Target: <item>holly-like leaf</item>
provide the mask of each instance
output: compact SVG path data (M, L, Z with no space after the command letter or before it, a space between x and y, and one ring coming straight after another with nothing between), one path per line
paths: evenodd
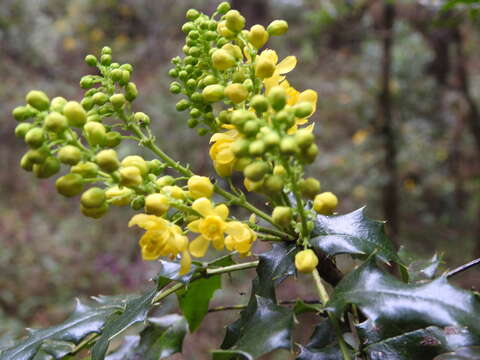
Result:
M476 346L474 347L467 347L459 349L454 352L443 354L436 357L432 360L480 360L480 346Z
M291 330L293 323L293 312L290 308L278 306L275 302L270 299L256 295L251 310L247 312L244 310L241 317L242 323L242 330L235 342L227 347L222 344L222 350L217 350L212 353L215 360L224 360L234 358L238 356L248 359L253 359L277 349L290 349L292 343L291 334Z
M74 311L63 323L46 329L36 330L31 330L30 334L27 338L4 350L0 355L0 360L25 360L38 359L42 357L46 358L59 359L69 353L79 342L92 333L100 333L106 321L112 314L123 311L125 305L117 298L112 302L108 302L107 298L103 298L102 302L93 305L83 304L78 300ZM36 356L40 351L41 353L38 358Z
M452 286L444 276L427 283L406 284L377 268L373 261L368 261L343 279L335 289L327 306L338 318L349 304L356 304L367 318L371 320L380 338L394 337L401 334L430 326L446 327L450 326L465 327L471 332L480 333L480 302L472 293Z
M377 221L367 218L364 213L365 208L361 208L353 212L343 215L329 216L317 215L314 225L314 228L310 242L314 248L318 249L330 255L345 254L369 256L373 254L379 259L387 263L390 261L401 263L400 259L397 254L394 245L388 238L385 233L384 226L384 222Z
M342 360L344 359L338 345L331 345L319 350L314 350L301 346L299 346L300 351L295 360Z
M147 327L138 335L125 337L123 343L118 350L106 357L106 360L132 360L136 359L149 360L157 360L169 357L175 353L181 352L183 341L187 331L187 322L182 316L175 314L171 314L157 318L149 318Z
M157 275L156 281L159 287L165 286L171 281L178 281L183 283L188 284L192 278L198 267L194 264L191 265L191 269L187 274L183 275L179 275L180 268L181 266L179 262L169 261L165 260L161 260L160 262L162 266L160 271Z
M92 349L92 360L103 360L108 349L111 340L129 327L139 322L145 321L148 313L152 306L152 301L157 291L157 286L141 296L132 299L127 302L124 312L120 315L111 317L107 322L102 332L102 334L95 344Z
M434 254L431 258L427 259L420 259L409 253L402 247L399 251L398 254L402 260L406 264L406 268L410 282L415 282L427 280L430 280L434 278L443 259L438 254Z

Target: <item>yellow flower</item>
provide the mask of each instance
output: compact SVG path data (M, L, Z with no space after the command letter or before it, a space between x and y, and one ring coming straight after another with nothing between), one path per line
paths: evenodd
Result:
M215 170L219 175L223 177L230 176L232 173L235 165L236 159L234 154L232 150L232 144L239 138L239 134L236 130L232 129L222 133L214 133L209 142L214 144L211 147L209 152L210 156L213 161Z
M217 250L221 250L224 246L224 234L227 224L225 221L228 216L229 211L227 206L223 204L214 207L209 199L205 198L201 198L194 201L192 205L193 209L203 217L187 224L190 231L201 234L193 240L190 245L190 253L196 257L203 257L208 249L210 241Z
M299 104L303 102L309 102L312 106L312 111L306 118L296 119L296 122L294 126L288 130L289 135L297 131L299 125L305 124L308 120L308 118L314 114L316 110L318 96L317 92L311 89L304 90L303 92L300 92L290 85L286 79L279 84L286 89L287 97L287 106L293 106ZM313 123L305 129L313 131Z
M268 94L271 88L280 84L286 78L283 75L291 71L295 68L297 61L296 56L288 56L284 59L278 63L278 56L275 51L270 49L265 49L259 56L260 58L268 60L275 65L275 70L272 76L268 78L263 80L265 88L265 93Z
M190 196L194 199L197 199L203 197L209 198L212 196L214 189L213 185L208 177L194 175L189 179L187 184Z
M242 255L247 255L250 251L252 244L256 240L257 236L255 232L247 225L238 221L231 221L233 222L228 222L225 231L228 235L225 239L225 245L227 249L231 251L234 250L238 251Z
M180 227L171 223L164 219L155 215L137 214L130 221L128 227L138 226L146 230L139 242L141 249L143 260L154 260L161 256L168 256L172 258L181 253L181 263L180 274L184 274L189 271L191 264L191 258L188 249L188 238L183 233Z

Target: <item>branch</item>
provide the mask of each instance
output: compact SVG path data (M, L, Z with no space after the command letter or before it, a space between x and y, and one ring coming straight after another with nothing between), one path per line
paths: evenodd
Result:
M208 309L208 313L232 310L241 310L246 308L248 304L235 304L237 305L220 306ZM279 302L279 305L292 305L296 304L298 300L285 300ZM316 300L301 300L306 304L320 304L322 303Z
M462 265L455 269L450 271L446 274L447 279L448 278L452 277L469 269L475 266L480 264L480 258L478 258L476 259L471 261L463 265Z

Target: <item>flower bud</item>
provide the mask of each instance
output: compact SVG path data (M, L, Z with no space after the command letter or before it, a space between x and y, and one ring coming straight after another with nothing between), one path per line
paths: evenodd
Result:
M263 186L264 190L270 194L277 194L282 191L284 184L284 182L281 176L277 175L272 175L265 178Z
M236 104L240 103L246 99L248 95L248 92L246 88L241 84L234 83L229 85L225 88L225 94L232 102Z
M108 96L104 93L100 91L100 92L95 93L92 97L92 99L95 104L100 106L105 104L108 100Z
M281 86L274 86L270 91L268 95L268 99L271 105L274 110L279 111L283 109L285 107L287 99L287 95L285 89Z
M161 189L161 193L176 199L181 200L185 199L186 195L184 190L178 186L165 186Z
M113 131L111 131L107 133L106 132L104 146L110 148L114 148L118 146L121 142L122 140L122 136L119 132Z
M259 49L265 45L268 40L269 36L268 32L265 29L262 25L256 25L252 26L249 32L247 37L251 44L257 49Z
M295 116L299 118L306 118L310 116L313 112L313 105L309 102L306 101L302 102L298 103L300 104L296 104L294 108Z
M231 8L229 3L227 1L223 1L225 2L220 3L217 8L217 12L221 14L223 14L227 13L230 9Z
M273 119L275 123L281 125L284 129L288 129L294 125L295 125L295 118L292 112L286 110L282 110L275 114L275 115Z
M284 176L286 174L286 170L284 166L282 165L276 165L273 170L273 174L281 176Z
M146 162L141 156L135 155L125 157L122 161L120 166L125 167L133 166L138 168L142 177L146 175L148 171L148 166Z
M246 110L236 110L232 112L231 117L230 119L232 124L239 128L243 126L243 124L249 120L253 119L255 118L254 114Z
M312 163L315 159L318 153L318 149L317 145L313 143L308 148L303 151L302 152L302 160L307 163Z
M248 120L243 126L242 132L248 137L252 137L256 135L258 132L260 128L260 126L259 121L255 119L256 120Z
M101 54L100 62L102 65L107 66L111 64L112 60L112 58L110 54L103 54L102 56Z
M199 17L200 15L200 14L197 10L193 9L189 9L186 13L186 18L189 20L193 21Z
M280 36L285 34L288 30L288 24L286 21L282 20L275 20L269 24L267 28L267 30L270 36Z
M22 123L18 125L17 125L15 129L15 136L19 138L24 139L28 131L32 128L32 124L28 123Z
M183 99L178 102L177 102L176 106L176 110L179 111L183 111L189 108L190 106L190 102L188 100L184 99Z
M85 125L87 116L85 111L83 107L78 102L74 101L70 101L65 104L63 109L63 113L66 117L70 126L82 128Z
M61 133L65 130L66 130L68 126L68 122L66 117L60 113L58 112L52 112L48 115L47 115L44 121L44 125L46 130L54 132L58 134Z
M280 143L280 137L277 132L273 131L269 131L269 132L265 134L263 138L264 142L267 147L274 147L279 145Z
M105 127L102 123L94 122L87 122L84 127L84 131L91 145L103 145L105 142L106 135L106 131Z
M244 28L245 24L245 18L236 10L229 10L224 16L226 21L226 25L229 30L235 33L239 32Z
M233 142L231 146L231 150L237 158L238 157L248 155L249 148L250 142L247 140L243 138L239 138Z
M272 218L274 223L285 228L289 227L292 220L292 217L293 213L291 208L290 207L282 206L278 206L276 207L275 207L272 213Z
M207 102L211 103L216 102L220 100L224 97L224 92L225 88L221 85L217 84L213 84L215 85L210 85L204 88L202 92L203 99Z
M150 124L150 119L148 115L142 112L136 112L134 115L134 121L136 121L141 126L146 126Z
M110 97L110 102L116 110L117 109L121 109L124 105L126 101L125 97L124 95L119 93L120 94L115 94Z
M254 108L257 113L262 113L267 111L269 107L269 103L266 97L262 95L256 95L250 100L250 105Z
M257 181L256 182L252 181L247 178L245 178L244 181L244 185L247 191L251 192L256 191L261 191L263 184L263 180Z
M253 157L260 156L264 154L265 150L265 143L261 140L256 140L252 142L251 142L248 148L248 153Z
M48 97L43 91L33 90L26 95L26 101L29 105L38 110L43 111L48 109L50 105L50 102Z
M31 161L28 155L29 154L24 154L21 159L20 162L20 167L26 171L32 171L33 169L34 164Z
M156 180L156 186L160 189L165 186L171 185L173 184L175 180L172 176L168 175L164 176L163 176Z
M29 118L30 114L29 108L26 106L19 106L15 108L14 108L12 112L12 114L15 120L19 121L23 121Z
M99 169L97 165L95 163L91 162L80 162L71 168L71 172L75 174L77 174L84 178L93 178L97 176Z
M142 184L143 180L139 169L135 166L128 166L126 167L121 167L119 171L120 175L120 184L124 186L131 187L135 187L141 184Z
M50 105L50 109L53 113L54 112L62 113L64 107L67 102L67 101L65 98L61 97L56 97L52 99Z
M83 215L96 219L101 218L108 210L108 203L105 202L101 207L95 208L87 208L81 205L80 207Z
M330 192L326 192L316 195L313 203L313 207L316 212L320 214L327 215L331 215L337 206L338 204L338 200L336 196L332 193Z
M38 127L33 127L26 133L25 137L25 141L28 145L30 147L34 149L40 147L44 142L45 138L45 134L44 130Z
M252 163L245 167L244 172L244 176L248 178L249 180L254 181L258 181L262 179L269 170L269 167L267 163L259 160Z
M275 65L270 59L259 57L255 65L255 74L257 77L262 79L269 78L274 74L275 70Z
M313 142L314 140L314 136L311 131L304 129L299 129L295 134L295 140L300 149L304 149L308 148Z
M119 69L115 69L110 72L111 79L115 82L120 82L118 81L122 80L122 73L123 71Z
M147 214L151 214L159 216L163 215L169 210L170 204L168 197L162 194L150 194L145 199L145 211Z
M320 189L320 182L314 178L309 177L311 178L304 179L299 182L299 188L302 195L310 199L313 199L319 193Z
M82 206L86 208L98 208L102 206L106 201L106 197L105 192L103 189L96 187L92 187L83 193L80 200Z
M125 98L130 102L131 102L136 99L136 98L138 95L138 91L135 83L131 82L129 82L125 88Z
M109 203L116 206L125 206L129 205L133 197L134 193L134 191L126 187L119 188L117 185L114 186L106 190L105 195Z
M239 46L231 44L232 43L228 43L224 45L220 48L226 51L236 59L243 59L243 54L241 49Z
M45 159L45 161L41 164L34 164L33 167L33 171L35 175L39 178L48 178L56 174L60 169L60 163L59 161L56 157L50 156Z
M190 177L187 184L190 196L194 199L197 199L203 197L209 198L212 196L214 189L213 185L208 177L195 175Z
M87 65L92 66L92 67L97 65L97 58L93 55L90 54L85 57L85 61Z
M42 164L46 159L48 155L48 151L43 148L38 148L36 149L32 149L27 152L26 155L29 161L33 164Z
M280 150L283 154L290 155L297 153L298 149L298 147L293 137L294 136L286 136L281 140L280 145Z
M148 171L149 173L154 175L158 175L164 170L165 166L161 161L157 159L153 159L153 160L147 162Z
M211 57L212 59L212 63L213 67L217 69L222 71L227 69L230 68L235 65L236 61L234 57L227 51L223 49L219 49L214 51Z
M295 266L299 272L306 273L310 273L315 269L318 264L318 258L313 250L309 249L307 249L298 252L295 257Z
M84 89L91 89L94 84L92 77L87 75L88 76L83 76L80 81L80 87Z
M96 155L95 160L98 165L102 170L110 173L118 169L120 165L117 155L116 151L112 149L107 149L101 151Z
M92 109L94 105L95 105L92 97L88 96L87 96L83 98L80 103L83 108L88 111Z
M81 151L76 147L72 145L66 145L59 149L58 154L57 154L60 161L65 164L71 165L75 165L80 162L82 155Z
M71 173L57 179L56 184L56 188L59 193L64 196L68 197L72 197L77 195L82 192L83 188L83 177L77 174Z

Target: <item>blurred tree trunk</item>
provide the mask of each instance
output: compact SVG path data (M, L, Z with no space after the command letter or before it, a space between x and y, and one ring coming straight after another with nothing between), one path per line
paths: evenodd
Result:
M378 131L383 140L384 150L384 167L386 176L386 180L383 188L382 205L385 218L388 222L387 226L394 241L398 231L398 172L396 159L397 157L397 150L392 111L391 81L392 75L392 52L394 31L395 13L395 7L393 3L389 2L385 2L382 6L382 15L378 25L378 29L380 34L382 51L380 82L380 91L377 98L378 110Z
M232 8L233 8L241 12L246 18L247 22L249 26L256 24L261 24L265 26L268 20L269 12L269 0L234 0L231 2Z

